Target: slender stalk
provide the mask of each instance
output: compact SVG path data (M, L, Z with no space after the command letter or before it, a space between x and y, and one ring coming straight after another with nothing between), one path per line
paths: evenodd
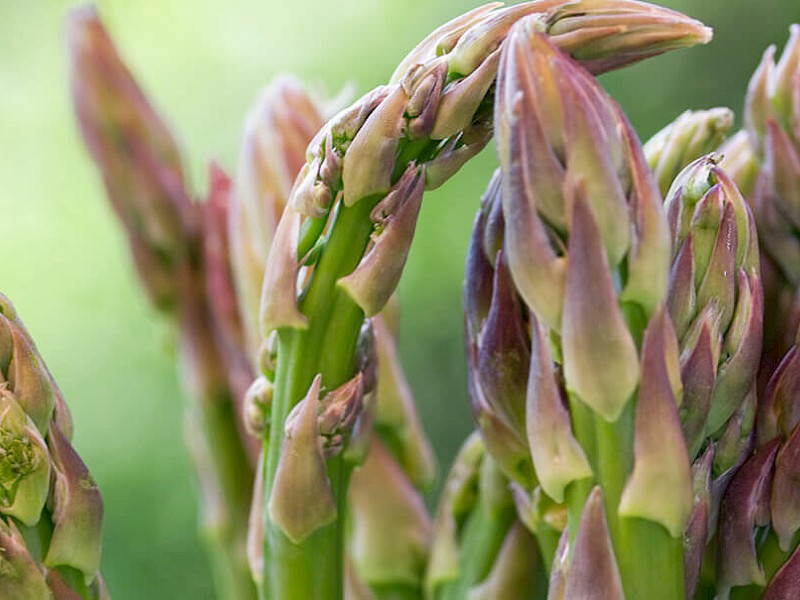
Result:
M179 357L183 384L195 399L186 416L190 435L190 448L202 496L201 506L202 518L201 529L210 557L216 590L221 597L243 600L255 598L256 592L245 553L249 510L252 493L253 475L237 422L236 403L224 373L220 353L209 326L209 307L202 292L203 282L192 269L187 275L188 291L182 298L179 313L180 348Z
M211 490L209 496L222 494L223 500L206 498L204 502L204 522L202 530L209 554L216 588L221 597L243 600L255 597L255 591L244 551L247 526L247 517L252 487L252 479L249 471L241 466L247 464L247 458L241 444L235 418L233 399L226 397L214 399L206 398L200 405L202 437L195 441L205 445L212 473L204 474L203 469L197 468L199 477L216 477L219 483ZM227 397L228 392L219 392ZM221 514L214 514L219 510Z
M271 417L272 429L266 445L266 500L270 497L284 435L282 426L294 405L304 397L315 375L322 372L324 386L334 388L352 376L357 339L364 317L363 312L336 284L337 280L353 270L362 256L372 230L369 214L377 200L367 198L349 208L342 206L331 228L331 232L308 292L300 303L300 308L308 316L308 327L304 330L280 329L277 367ZM350 469L341 455L329 460L327 468L332 490L337 503L339 519L320 529L300 544L293 544L265 515L265 537L264 541L265 575L261 598L286 600L320 598L335 600L343 595L343 562L344 504Z
M379 585L374 585L370 588L375 600L421 600L422 596L421 588L414 586L402 586L395 584L384 587Z
M499 511L491 510L483 496L480 496L478 504L468 519L460 545L463 550L459 558L458 579L442 587L436 600L463 600L471 588L483 580L489 572L515 516L513 506L509 506Z
M598 415L594 415L597 454L595 471L598 481L602 484L609 530L613 542L620 539L621 520L618 515L617 509L627 477L632 468L633 459L632 455L633 439L633 402L629 401L619 420L610 423ZM622 549L615 542L615 548L618 555ZM618 561L623 562L619 556Z
M573 429L577 440L579 440L590 463L595 469L596 461L596 451L595 434L591 411L583 402L571 393L569 397L570 412ZM573 547L584 506L594 483L591 479L586 478L572 482L567 488L565 494L568 517L568 526L570 547Z

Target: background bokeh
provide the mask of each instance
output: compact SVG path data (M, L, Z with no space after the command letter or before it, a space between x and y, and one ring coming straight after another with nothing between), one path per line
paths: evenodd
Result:
M194 483L183 444L181 395L170 355L170 336L140 295L123 238L105 202L100 184L78 138L67 91L62 21L72 2L64 0L0 0L0 289L14 301L66 395L76 420L75 443L99 482L107 505L103 570L115 599L212 598L210 576L196 531ZM278 72L290 71L333 92L350 80L359 94L385 81L406 52L432 28L477 4L469 0L242 0L235 2L208 0L101 0L100 9L129 64L181 138L196 191L205 189L204 164L214 157L230 169L235 163L243 115L261 87ZM444 469L470 426L463 359L460 299L464 254L474 211L496 160L490 147L450 183L427 197L400 293L403 310L401 353L428 430ZM800 0L666 0L662 3L689 13L715 27L717 37L711 45L668 55L602 78L604 85L617 98L644 139L684 109L728 104L739 113L748 79L766 45L786 42L789 22L800 21Z

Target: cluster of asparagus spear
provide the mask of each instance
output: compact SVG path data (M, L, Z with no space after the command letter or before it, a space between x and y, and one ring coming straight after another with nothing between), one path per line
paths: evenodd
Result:
M710 41L710 29L679 13L633 0L537 0L504 8L493 3L460 16L431 33L400 63L391 80L337 113L288 75L277 79L261 95L248 117L235 177L211 164L207 197L199 199L186 178L178 144L125 65L94 8L81 8L69 16L68 35L72 91L81 131L125 232L139 277L155 309L174 325L181 371L190 398L185 425L201 491L203 526L219 597L229 599L565 599L800 598L800 349L800 27L795 26L780 60L768 49L747 90L743 130L725 141L734 119L728 108L685 112L643 146L621 110L592 77L663 52ZM7 300L0 298L0 497L0 591L10 598L97 598L107 596L98 571L101 505L96 487L68 442L71 426L62 397ZM409 252L424 191L440 186L495 136L499 165L481 201L466 259L464 306L470 401L476 426L450 469L433 519L422 497L436 479L435 463L398 358L396 289Z

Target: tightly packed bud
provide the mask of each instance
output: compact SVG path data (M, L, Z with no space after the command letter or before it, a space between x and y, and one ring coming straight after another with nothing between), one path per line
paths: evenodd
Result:
M761 166L750 141L747 131L741 130L729 138L718 148L717 153L720 157L719 166L728 174L745 197L750 197Z
M694 160L713 151L722 143L733 123L734 115L729 108L714 108L707 110L694 111L688 110L681 114L676 119L653 136L643 147L647 161L655 175L662 195L666 194L672 182L681 170Z
M305 91L299 82L289 76L278 76L263 92L247 116L229 214L229 228L230 250L239 308L244 319L250 356L255 357L261 341L259 333L258 320L264 270L280 216L287 202L293 183L305 160L305 148L323 123L322 111Z
M59 415L64 409L61 394L39 355L35 345L6 298L0 294L0 597L16 598L71 597L76 593L62 576L74 569L85 579L87 587L86 598L106 598L107 593L97 572L100 564L103 505L97 486L85 465L70 444L68 431L62 431ZM28 549L24 535L37 535L42 529L50 532L39 547Z
M587 202L587 216L600 235L600 256L613 272L623 267L628 276L622 287L622 299L649 315L663 298L669 249L668 233L659 214L660 196L630 126L616 105L584 70L535 30L535 21L524 21L514 28L505 52L498 82L496 113L498 148L503 175L503 207L506 223L505 232L509 266L515 283L526 303L548 327L558 332L576 313L564 316L567 281L566 248L573 236L569 207ZM617 329L622 317L608 314L603 327ZM620 332L607 331L622 347L631 345ZM631 376L613 377L629 383ZM629 395L633 388L628 383L625 392ZM619 357L630 358L628 350Z
M126 231L136 267L152 302L161 310L173 311L178 301L179 266L190 257L197 228L197 216L186 187L179 149L164 121L153 108L121 59L94 8L87 6L72 12L68 21L67 31L73 99L84 140L101 173L111 203Z
M714 155L696 160L679 175L669 193L666 204L670 226L675 241L673 266L670 276L668 306L680 345L683 394L680 410L682 423L691 457L696 457L708 438L720 439L714 471L718 473L737 463L741 452L745 451L754 413L755 386L761 351L763 301L759 273L758 241L752 214L732 180L717 164Z
M722 498L720 506L716 556L717 586L721 593L727 595L731 589L741 586L756 586L763 589L763 598L787 600L796 595L796 583L800 574L800 507L800 398L800 365L796 341L771 375L759 404L756 429L756 448L733 476Z

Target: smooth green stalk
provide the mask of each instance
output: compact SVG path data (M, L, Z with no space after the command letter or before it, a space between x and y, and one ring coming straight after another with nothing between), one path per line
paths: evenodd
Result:
M547 581L557 550L558 545L560 538L560 532L552 528L548 528L543 527L534 533L537 543L539 551L539 565L544 571L545 582Z
M573 394L569 394L569 401L572 424L576 439L580 441L582 447L591 465L596 465L596 447L593 417L589 408ZM581 515L594 482L592 479L586 478L571 483L567 488L565 494L568 516L568 526L570 547L574 546Z
M352 377L357 339L364 317L363 312L335 283L354 269L362 256L372 230L372 224L369 215L377 199L366 198L349 208L342 206L331 228L331 232L308 292L300 303L300 308L308 316L308 327L304 330L279 329L279 347L271 419L272 427L266 449L266 482L265 499L269 499L284 436L283 424L294 405L305 396L315 375L322 372L324 386L331 390ZM327 469L332 491L337 502L338 518L331 524L321 528L299 544L294 544L265 516L264 562L265 570L261 598L279 600L339 599L343 594L343 547L346 489L351 468L340 455L328 461Z
M624 486L633 464L632 450L633 444L633 402L629 401L619 419L614 422L609 422L597 414L593 416L594 420L596 441L596 464L594 468L598 482L602 485L609 531L618 556L618 563L623 561L617 543L620 539L620 518L617 510Z
M500 510L492 510L485 498L481 495L474 510L470 515L464 529L463 536L460 542L461 551L459 556L458 579L442 586L436 596L436 600L463 600L471 588L481 582L489 572L515 517L514 506L510 505Z
M225 497L224 504L226 510L219 517L209 514L208 522L204 524L203 533L211 559L215 587L222 597L243 600L255 597L255 591L245 553L243 552L252 487L250 472L241 466L247 464L247 459L237 430L233 399L217 397L200 403L202 439L197 442L207 444L207 454L213 465L212 471L218 480L218 488ZM213 512L214 506L207 509ZM227 395L227 391L218 393Z
M377 585L369 586L375 600L419 600L423 597L421 589L417 586L406 586L394 584L385 586Z

